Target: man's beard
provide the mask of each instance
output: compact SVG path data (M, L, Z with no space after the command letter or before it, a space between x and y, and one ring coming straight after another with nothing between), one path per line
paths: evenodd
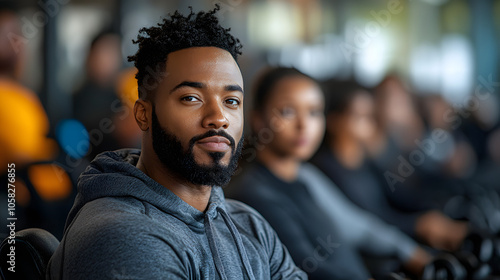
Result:
M184 150L181 143L176 136L163 129L159 123L155 110L155 106L153 106L152 117L152 126L153 148L164 167L179 177L193 184L212 186L224 186L229 182L237 167L243 145L243 136L237 145L232 137L224 131L219 131L211 130L206 133L194 137L189 141L189 145L187 151ZM194 158L193 149L196 142L204 138L217 135L225 137L230 140L231 156L228 166L221 164L220 160L224 157L225 153L221 152L212 152L208 154L212 159L212 163L208 165L202 165L197 163Z

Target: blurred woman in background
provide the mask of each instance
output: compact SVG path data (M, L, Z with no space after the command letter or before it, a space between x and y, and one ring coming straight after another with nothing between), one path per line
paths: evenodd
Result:
M277 232L281 240L287 247L297 265L307 272L311 279L368 279L369 274L362 260L361 252L379 257L393 257L397 259L413 272L418 273L429 259L426 253L412 240L401 232L355 206L316 168L305 162L311 157L318 147L323 137L325 129L324 106L324 97L317 83L311 78L293 68L273 68L264 73L255 86L255 93L250 119L250 125L253 133L249 141L255 143L246 150L246 154L255 152L256 160L243 167L240 174L232 180L226 195L242 201L255 208L266 218Z
M82 122L93 139L91 148L88 153L87 158L90 162L98 154L105 151L114 150L123 146L118 145L120 139L114 135L115 127L113 122L117 111L121 110L122 105L116 88L118 75L122 64L120 38L118 35L110 31L103 31L97 34L90 44L85 66L85 79L83 83L74 94L73 101L73 110L74 118ZM107 128L101 131L103 126Z

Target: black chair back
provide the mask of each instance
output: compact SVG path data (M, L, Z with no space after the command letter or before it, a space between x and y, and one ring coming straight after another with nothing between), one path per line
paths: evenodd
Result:
M8 237L4 239L0 246L0 274L4 280L19 279L31 279L36 280L41 279L45 279L45 273L48 262L58 246L59 242L52 234L45 230L37 228L31 228L18 231L13 238Z

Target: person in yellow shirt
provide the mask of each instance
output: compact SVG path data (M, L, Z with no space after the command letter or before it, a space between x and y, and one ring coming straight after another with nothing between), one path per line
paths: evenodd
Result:
M25 46L27 42L22 36L20 20L14 8L1 5L0 10L0 98L3 102L0 102L0 179L7 176L8 166L15 168L15 181L16 215L18 219L17 230L29 227L42 227L50 231L63 226L65 220L57 221L57 216L52 213L63 212L61 207L50 204L57 201L58 204L71 196L73 188L73 183L67 172L59 164L55 164L55 160L61 153L56 141L48 137L50 125L46 112L36 94L19 82L22 72L25 56ZM6 187L0 194L4 202L3 196L6 196ZM53 226L58 223L62 225Z

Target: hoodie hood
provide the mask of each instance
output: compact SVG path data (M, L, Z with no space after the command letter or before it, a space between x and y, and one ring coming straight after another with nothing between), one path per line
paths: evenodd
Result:
M133 197L153 205L162 211L175 217L182 221L193 229L203 230L205 219L214 219L217 215L219 207L225 212L224 194L221 187L215 185L212 189L211 195L207 209L204 214L185 202L172 192L148 176L136 167L141 151L137 149L124 149L115 151L102 153L95 158L81 175L78 180L77 190L78 192L73 206L68 216L66 223L66 230L85 203L104 197Z

